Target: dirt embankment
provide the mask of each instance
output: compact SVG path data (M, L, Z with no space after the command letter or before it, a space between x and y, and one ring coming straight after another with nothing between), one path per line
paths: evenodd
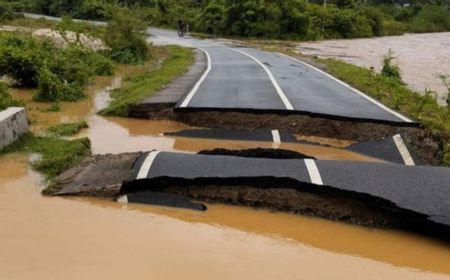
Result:
M135 181L124 184L121 190L121 194L132 193L144 190L149 190L157 192L165 192L190 198L199 201L214 203L221 203L267 209L324 218L331 220L374 228L384 228L405 230L425 234L449 241L450 228L443 225L430 222L425 215L399 208L394 204L388 201L367 195L345 191L325 186L320 188L306 183L278 178L236 178L222 179L218 178L206 179L183 180L175 178L156 178L145 180Z

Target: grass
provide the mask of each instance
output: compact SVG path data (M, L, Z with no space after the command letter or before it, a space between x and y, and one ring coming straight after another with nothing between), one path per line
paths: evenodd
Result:
M409 89L402 83L396 79L378 74L368 69L360 67L337 60L331 59L320 59L316 61L327 66L327 71L334 76L350 84L356 88L379 100L388 106L421 122L426 131L435 139L439 141L442 145L444 154L443 161L443 165L450 166L450 110L438 104L433 96L429 93L422 95Z
M50 135L57 136L71 136L77 134L80 130L84 128L88 128L88 124L84 121L78 121L80 122L66 123L62 123L48 128L47 131Z
M90 154L90 143L88 138L84 138L71 141L53 137L40 137L29 133L20 137L20 139L11 145L2 150L0 154L22 151L39 154L41 157L32 163L32 168L37 171L45 175L47 180L51 180L64 171L79 164L82 160L82 159Z
M101 111L100 114L107 116L116 116L127 117L128 115L130 106L137 103L143 99L152 95L162 89L167 84L179 75L183 74L194 61L193 53L191 49L184 48L177 46L168 46L167 49L168 53L168 57L164 60L159 68L149 70L131 77L124 84L122 88L114 91L111 95L112 100L109 106Z

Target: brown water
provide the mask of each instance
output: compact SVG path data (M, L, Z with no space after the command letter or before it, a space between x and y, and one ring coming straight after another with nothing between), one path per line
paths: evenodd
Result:
M372 230L311 218L246 208L217 205L210 205L207 213L136 205L126 205L93 199L74 199L48 198L40 196L41 180L39 176L28 169L28 157L22 154L11 154L0 157L0 165L9 167L0 169L0 249L0 279L179 279L394 279L450 279L450 248L437 242L412 235L390 231Z
M122 205L114 202L80 198L75 199L47 198L40 195L43 184L40 176L28 168L29 156L25 154L8 154L0 157L0 279L125 279L381 279L450 279L450 246L422 237L394 231L374 230L312 218L239 207L211 205L206 213L139 205ZM161 133L186 129L186 125L169 121L152 121L111 118L106 119L92 114L108 100L102 91L99 95L77 103L62 104L64 111L56 113L45 113L35 110L35 121L32 125L36 132L46 126L68 120L87 119L91 128L80 134L90 136L94 153L113 153L156 149L193 152L217 147L230 148L272 147L272 143L258 143L243 141L224 141L162 137ZM287 148L314 155L323 159L375 160L364 156L333 148L308 145L282 144L280 148Z
M448 91L439 78L439 74L450 75L450 32L442 32L438 33L408 34L401 36L391 36L372 38L356 39L334 40L327 40L319 42L308 42L300 43L296 49L306 55L339 59L349 63L368 68L374 67L377 72L382 69L382 58L390 50L394 52L395 62L400 67L402 75L402 80L411 88L419 92L423 92L427 89L437 92L438 101L444 104Z

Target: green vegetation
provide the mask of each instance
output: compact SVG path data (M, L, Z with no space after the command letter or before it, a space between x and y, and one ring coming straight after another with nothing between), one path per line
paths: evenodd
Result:
M0 33L0 75L7 75L12 78L17 86L37 88L34 98L37 101L74 101L84 97L83 89L94 75L110 75L113 71L114 64L105 57L98 53L74 44L64 49L58 48L49 40L39 40L27 35L21 35Z
M450 109L438 105L435 98L429 93L422 95L410 90L400 81L394 77L388 77L384 75L375 73L368 69L352 65L341 61L330 59L318 60L327 66L327 71L338 78L347 82L362 91L374 97L378 100L390 107L408 115L422 123L429 135L440 141L444 152L444 156L443 161L445 165L450 166Z
M395 58L393 53L389 48L389 52L385 55L384 54L382 62L383 66L381 71L381 75L392 78L398 81L398 82L402 82L400 68L392 62Z
M76 134L82 130L84 128L88 128L88 124L84 121L78 121L80 122L66 123L62 123L48 128L47 131L50 135L57 136L72 136Z
M75 1L63 0L0 0L5 10L28 11L56 16L67 15L78 18L102 20L107 20L111 18L110 10L117 6L126 7L137 12L151 25L176 27L178 19L184 19L193 31L219 35L289 39L349 38L402 34L406 32L427 32L450 31L450 14L447 0L414 0L408 1L409 6L404 6L405 1L399 0L371 0L367 1L345 0L328 0L326 6L322 0L182 0L82 0Z
M172 80L183 73L194 61L192 50L175 46L170 46L166 49L169 53L168 58L164 60L162 64L159 68L146 71L132 78L124 84L122 88L116 90L111 94L112 100L111 104L105 109L100 112L103 115L128 117L129 106L138 102L144 98L150 96L161 89Z
M13 144L0 151L0 154L5 153L21 151L36 153L42 157L32 163L33 169L44 174L49 181L64 171L80 163L82 159L90 154L90 144L89 139L85 138L71 141L61 139L53 137L41 137L28 133Z
M441 74L439 74L439 78L441 79L442 83L447 89L447 98L446 100L447 104L447 108L450 110L450 77L449 75Z
M4 83L0 81L0 111L1 111L9 107L19 106L19 107L23 106L23 103L21 101L13 99L9 92L8 88Z
M149 46L146 40L146 23L143 21L138 13L128 9L120 7L110 8L110 19L104 31L103 40L110 49L109 54L112 59L120 63L129 64L141 64L149 58Z

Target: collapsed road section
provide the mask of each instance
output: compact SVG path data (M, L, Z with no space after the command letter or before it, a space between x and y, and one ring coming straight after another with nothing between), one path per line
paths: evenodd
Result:
M450 169L441 167L413 166L379 163L368 163L348 161L325 161L308 158L280 159L254 158L219 155L203 155L152 151L148 153L96 156L86 161L80 166L64 173L58 178L55 185L46 193L56 195L84 195L99 196L139 202L152 201L160 201L159 197L165 193L202 201L252 206L309 215L371 227L396 228L422 233L448 240L450 236ZM177 198L183 205L189 205L186 200ZM207 209L196 204L196 208ZM178 203L172 201L171 207ZM170 197L162 197L170 201Z
M183 130L175 132L164 133L165 136L204 139L213 139L233 141L245 141L268 142L272 142L274 146L278 146L282 143L287 143L309 145L314 145L320 147L324 147L318 143L310 142L299 139L291 133L276 130L258 129L252 131L234 130L218 128L214 129L195 129ZM408 143L404 141L404 137L398 134L391 137L387 137L378 141L372 141L348 144L350 145L342 149L385 161L402 164L411 165L420 165L423 161L418 155L414 148Z

